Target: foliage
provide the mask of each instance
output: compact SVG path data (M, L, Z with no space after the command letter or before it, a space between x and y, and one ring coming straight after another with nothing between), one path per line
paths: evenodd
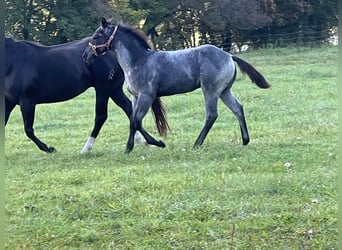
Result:
M73 0L53 1L37 0L39 1L27 0L17 0L11 1L5 0L6 10L5 26L6 34L21 39L38 41L44 44L54 44L61 43L89 36L97 26L98 20L98 15L92 7L92 0ZM80 8L78 7L82 4L84 7Z
M101 16L112 17L114 22L123 21L136 25L145 30L158 48L165 49L191 47L199 44L210 43L229 51L233 42L239 45L248 43L257 48L269 44L287 44L288 39L302 43L309 41L320 42L330 36L330 29L337 26L338 15L337 10L337 0L322 1L300 0L291 1L269 0L220 0L216 1L198 0L185 1L181 0L172 1L162 0L108 0L66 0L58 1L36 0L5 0L6 8L5 26L6 34L22 39L39 41L45 44L54 44L73 40L89 36L97 26Z
M156 47L169 49L191 47L208 42L217 45L222 44L222 32L230 34L231 29L253 29L257 27L262 27L271 20L269 12L262 8L258 1L238 1L225 0L223 1L176 1L172 2L168 1L162 1L149 5L142 1L140 5L133 5L139 9L145 6L150 10L143 27L146 32L157 45ZM225 40L226 35L224 33L223 38L224 42L227 43ZM228 45L226 50L230 50ZM266 9L272 9L272 6Z
M155 43L158 48L169 49L190 47L205 43L212 43L230 52L232 42L241 45L248 43L256 48L271 44L285 45L296 42L300 44L309 43L321 43L326 41L331 35L330 29L337 26L338 16L336 10L337 0L325 1L286 1L269 0L237 1L230 0L210 1L199 1L149 1L131 1L130 6L135 10L146 10L146 16L143 28Z
M325 42L332 34L332 28L337 26L338 17L337 10L337 1L333 0L325 1L282 1L276 0L275 2L277 6L276 17L271 25L245 33L245 41L249 40L253 43L255 47L264 46L267 44L276 44L284 46L288 45L289 41L295 42L300 45Z
M6 249L249 249L337 249L337 202L336 198L337 154L337 94L336 89L337 47L297 48L258 50L240 55L263 73L272 85L271 89L261 90L251 84L240 72L232 89L243 104L252 142L247 146L242 146L238 124L234 115L219 102L219 116L202 148L192 149L194 141L203 125L204 114L203 97L200 91L164 98L172 131L165 140L166 149L137 146L129 156L124 154L129 125L126 117L116 105L110 105L108 120L95 144L94 151L87 155L78 155L91 128L94 109L94 91L90 90L73 100L62 103L37 106L35 129L38 136L57 148L57 153L50 155L43 153L24 135L22 121L19 109L15 109L7 125L5 137L6 191ZM144 120L145 129L157 135L152 116L148 115Z

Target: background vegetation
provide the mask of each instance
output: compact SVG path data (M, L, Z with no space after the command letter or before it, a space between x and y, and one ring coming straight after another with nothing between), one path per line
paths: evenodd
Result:
M82 38L91 35L93 31L99 24L100 16L112 17L116 21L122 21L137 25L148 33L158 48L163 49L171 49L189 47L204 43L210 43L229 51L246 44L252 47L263 47L272 45L283 46L294 43L304 45L318 44L326 42L337 30L338 15L337 10L337 0L326 0L322 1L302 0L287 1L283 0L218 0L214 1L200 0L177 0L173 1L165 0L62 0L55 1L37 0L5 0L6 7L5 24L6 34L20 39L35 40L45 44L55 44Z
M200 91L163 98L167 106L172 133L165 140L167 145L165 149L137 146L129 156L124 154L128 131L128 120L116 105L110 105L109 118L95 145L94 151L88 155L78 154L92 126L94 105L94 91L89 91L71 101L55 104L37 106L36 133L45 141L57 148L57 154L43 154L24 134L22 121L19 109L15 109L6 128L5 154L6 172L6 210L7 222L5 240L5 249L337 249L337 203L336 199L337 141L337 94L336 90L337 48L324 46L320 48L297 48L257 50L239 55L260 69L273 86L267 90L258 89L239 73L233 91L244 105L252 142L247 146L242 146L238 124L233 114L220 102L218 119L201 148L193 150L192 145L203 124L204 115L203 98ZM151 114L144 121L147 130L156 133Z

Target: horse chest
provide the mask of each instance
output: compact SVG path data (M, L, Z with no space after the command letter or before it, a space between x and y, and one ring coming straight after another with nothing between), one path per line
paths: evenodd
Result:
M125 72L125 80L127 85L127 89L131 95L137 96L139 92L138 90L139 90L137 86L136 81L134 77L135 76L131 74L133 73L129 70L130 71Z
M146 90L151 88L142 88L140 87L144 85L149 83L145 80L146 78L143 74L139 74L138 71L138 67L133 67L126 70L125 71L125 80L127 85L127 89L132 95L137 96L142 90Z

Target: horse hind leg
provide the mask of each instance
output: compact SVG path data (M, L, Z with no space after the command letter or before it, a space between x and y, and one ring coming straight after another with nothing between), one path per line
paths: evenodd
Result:
M43 151L48 153L52 153L56 151L54 147L49 147L35 136L33 127L34 119L35 108L35 104L32 103L28 101L23 101L20 106L21 111L24 123L24 127L26 135L37 145L39 149Z
M204 141L208 133L216 120L218 116L217 109L217 104L218 98L209 94L205 94L205 101L206 113L206 117L205 124L203 128L195 142L194 146L193 147L195 148L203 144Z
M231 92L232 91L228 88L221 94L220 98L224 103L234 114L237 118L239 122L242 138L243 142L243 146L248 144L250 140L244 114L243 107Z

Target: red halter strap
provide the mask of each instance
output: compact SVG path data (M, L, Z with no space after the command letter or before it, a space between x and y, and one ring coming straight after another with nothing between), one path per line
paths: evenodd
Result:
M118 29L118 25L116 25L112 33L108 39L104 44L96 45L95 45L90 42L89 41L89 45L92 49L95 56L98 56L99 55L96 50L98 48L104 47L108 49L106 50L109 50L109 48L114 37ZM106 51L102 53L102 54L106 52Z

